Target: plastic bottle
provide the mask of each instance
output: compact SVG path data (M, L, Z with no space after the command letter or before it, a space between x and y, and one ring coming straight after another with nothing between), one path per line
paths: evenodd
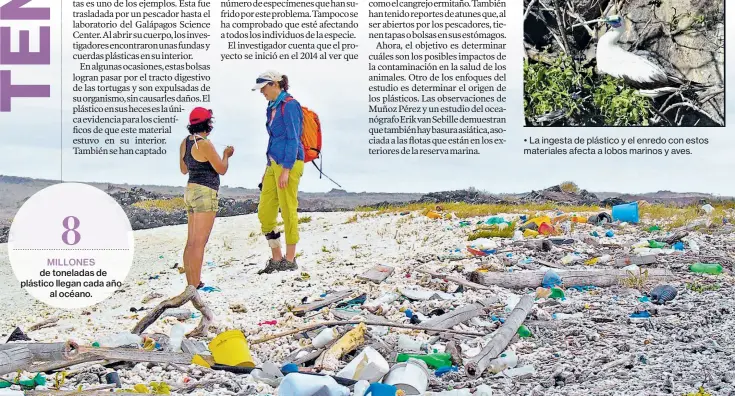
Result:
M339 336L339 334L335 328L327 328L322 331L316 336L312 340L312 345L317 349L322 347L328 344Z
M428 344L414 339L406 335L400 335L398 341L398 349L402 351L409 352L428 352L429 348Z
M552 314L552 318L556 320L575 319L579 319L584 317L583 313L579 312L577 313L572 314L560 313L556 313Z
M425 355L418 355L414 354L400 353L397 357L397 361L398 363L409 361L407 360L411 358L423 361L429 366L434 369L438 369L443 367L452 366L451 353L437 353Z
M696 263L689 266L690 271L696 273L704 273L716 275L722 273L723 267L718 263Z
M183 340L185 333L185 328L182 324L178 323L172 327L169 338L169 345L172 352L181 352L181 344Z
M375 300L369 302L363 305L370 307L377 307L381 305L387 304L391 304L399 298L399 295L395 293L388 293Z
M290 373L282 380L278 390L279 396L311 396L315 395L324 396L350 396L350 391L347 387L340 385L330 376L321 376L298 373Z
M354 396L364 396L370 384L368 381L362 380L357 382L354 386Z
M532 336L532 334L530 330L524 325L521 325L518 330L517 333L518 334L520 338L527 338Z
M512 311L520 301L522 297L514 294L512 294L508 296L506 301L505 312L508 313L512 312Z
M496 358L491 361L488 368L491 372L496 374L508 368L512 368L516 366L518 362L518 358L514 351L508 350Z
M653 249L658 249L666 247L666 244L662 242L660 242L653 240L649 240L649 247Z
M131 345L139 345L144 341L140 336L132 334L128 332L122 332L120 333L104 337L98 341L100 347L114 348L119 347Z

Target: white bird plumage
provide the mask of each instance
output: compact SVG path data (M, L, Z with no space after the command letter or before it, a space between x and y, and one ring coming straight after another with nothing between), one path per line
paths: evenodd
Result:
M616 78L622 78L626 84L638 90L641 95L654 98L680 90L682 86L688 85L692 88L701 88L701 84L690 82L668 74L660 67L645 58L627 51L619 46L618 42L625 31L625 27L620 16L615 15L605 19L611 28L598 40L596 54L598 71Z

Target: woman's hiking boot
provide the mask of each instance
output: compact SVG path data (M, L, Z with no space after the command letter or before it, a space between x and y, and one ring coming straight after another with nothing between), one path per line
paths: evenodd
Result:
M296 261L295 257L293 262L288 261L285 257L281 260L283 269L285 271L297 270L298 268L298 264L297 266Z
M291 263L284 258L278 261L274 261L272 258L267 260L266 267L258 272L258 274L270 274L275 272L296 270L298 267L295 261Z

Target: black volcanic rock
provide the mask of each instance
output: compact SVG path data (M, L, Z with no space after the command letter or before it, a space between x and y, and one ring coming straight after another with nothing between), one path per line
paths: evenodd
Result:
M608 207L610 207L627 203L628 201L620 197L611 197L613 198L608 198L602 201L601 202L601 206Z
M456 190L454 191L449 191L430 193L423 196L415 202L420 203L462 202L472 204L493 204L502 203L505 201L500 198L474 190Z
M563 205L599 205L601 201L596 195L585 190L581 190L578 192L569 192L563 191L561 187L558 185L539 191L532 191L519 199L523 202L531 203L533 202L538 203L551 202Z

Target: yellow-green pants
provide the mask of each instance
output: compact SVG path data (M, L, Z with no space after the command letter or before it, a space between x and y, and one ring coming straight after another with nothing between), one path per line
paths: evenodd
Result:
M278 182L283 168L272 160L266 170L258 207L258 217L261 224L261 230L264 235L276 230L278 224L277 219L279 207L284 224L285 242L289 245L298 243L299 239L298 222L298 215L297 211L298 205L298 188L299 182L304 170L304 162L297 159L289 173L288 183L285 189L278 188Z

